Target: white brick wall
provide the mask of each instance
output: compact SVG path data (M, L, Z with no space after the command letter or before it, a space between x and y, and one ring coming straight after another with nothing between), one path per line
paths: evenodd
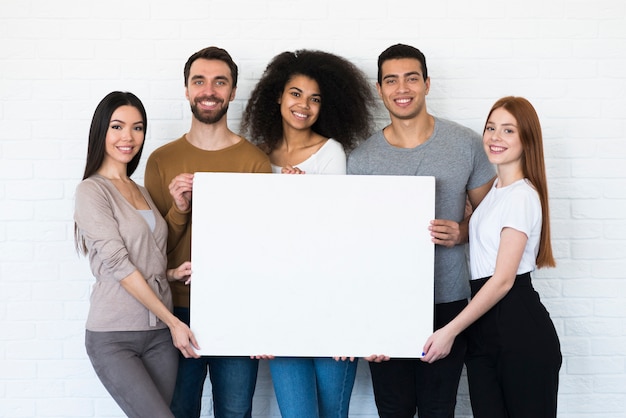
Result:
M269 60L280 51L314 47L349 57L374 80L378 53L393 43L406 42L424 50L428 60L432 82L429 111L480 130L490 105L503 94L525 95L537 108L544 126L557 268L540 272L535 282L555 320L564 353L558 417L626 417L626 120L626 4L621 0L414 1L338 1L295 2L284 0L141 0L133 1L111 0L0 0L0 417L118 417L123 416L95 376L83 349L83 330L92 278L85 262L73 251L72 232L73 193L83 171L89 122L96 104L109 90L131 90L145 102L150 120L145 156L160 145L181 135L189 127L189 112L183 96L182 67L189 54L214 43L229 50L242 69L237 101L230 109L231 126L236 130L246 97ZM376 417L366 364L361 363L351 408L353 417ZM255 400L255 416L279 416L266 366L263 362ZM465 381L459 393L458 417L471 417ZM210 416L210 398L206 396L205 415ZM142 163L136 179L141 182ZM380 126L387 121L381 112Z

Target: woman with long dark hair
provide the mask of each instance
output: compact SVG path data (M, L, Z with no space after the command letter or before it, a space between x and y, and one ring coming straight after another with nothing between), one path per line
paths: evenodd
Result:
M142 153L147 125L145 107L134 94L126 92L112 92L103 98L95 110L90 128L87 158L83 180L77 187L74 217L76 247L82 254L88 255L92 272L96 279L91 294L85 341L88 355L100 380L127 416L140 418L155 417L173 417L169 407L175 384L178 360L177 348L187 357L197 357L197 343L189 328L172 314L171 294L168 280L188 281L191 273L190 262L185 262L175 269L167 269L166 256L167 226L145 189L130 179L138 164Z

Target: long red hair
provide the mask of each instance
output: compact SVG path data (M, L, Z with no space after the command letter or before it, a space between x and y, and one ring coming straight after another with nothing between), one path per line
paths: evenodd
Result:
M516 119L523 150L522 157L522 166L524 177L528 179L538 192L542 209L542 225L539 249L536 261L537 267L554 267L556 263L553 256L550 233L550 222L547 181L544 158L542 132L538 116L533 106L526 98L509 96L500 99L493 105L488 115L487 121L495 109L502 108L508 112Z

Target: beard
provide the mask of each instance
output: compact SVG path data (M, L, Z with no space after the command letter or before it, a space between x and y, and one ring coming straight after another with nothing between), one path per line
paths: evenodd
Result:
M202 111L198 108L197 101L201 101L207 98L198 98L191 106L191 111L195 118L199 121L206 124L212 124L216 123L222 119L226 114L228 110L228 102L221 108L216 110L205 112ZM224 102L214 97L209 97L209 99L217 101L223 104Z

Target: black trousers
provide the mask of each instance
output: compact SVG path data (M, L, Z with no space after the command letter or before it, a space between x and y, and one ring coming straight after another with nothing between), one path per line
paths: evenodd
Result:
M514 286L501 301L466 330L468 348L466 361L471 403L475 418L551 418L556 417L559 372L562 360L559 340L549 315L532 286L530 273L517 276ZM472 295L476 294L488 278L471 281Z
M380 418L413 418L417 409L420 418L453 418L456 402L457 392L466 350L466 337L462 334L456 338L450 353L447 357L432 364L425 363L418 359L392 359L386 362L378 363L370 363L370 368L376 405ZM441 328L456 316L467 304L466 300L435 305L434 317L435 321L435 329Z

